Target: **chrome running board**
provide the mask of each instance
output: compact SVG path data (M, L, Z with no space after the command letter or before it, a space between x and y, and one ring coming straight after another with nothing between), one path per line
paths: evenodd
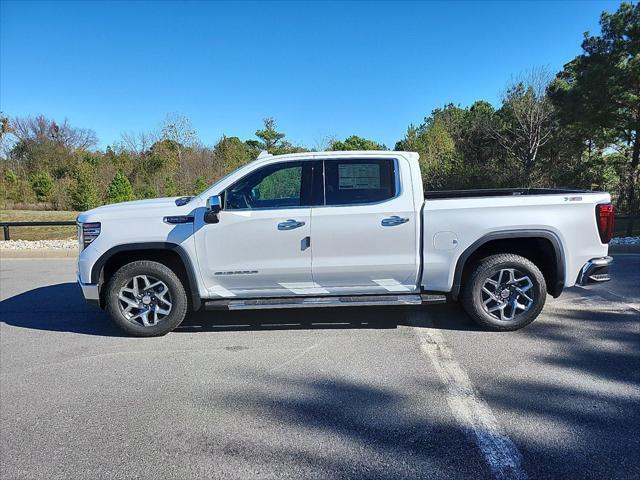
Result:
M424 303L444 303L446 299L445 295L422 294L404 294L400 295L377 295L343 296L303 297L288 297L241 299L206 300L204 304L206 310L249 310L272 309L299 308L332 307L365 306L389 306L420 305Z

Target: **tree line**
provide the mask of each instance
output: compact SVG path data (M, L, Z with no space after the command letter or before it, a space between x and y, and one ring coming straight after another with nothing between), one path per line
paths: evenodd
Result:
M499 106L480 99L468 107L450 103L434 110L418 125L409 125L405 134L392 148L419 152L425 189L524 187L571 187L607 190L613 194L619 212L638 214L640 201L640 6L623 2L615 13L603 12L600 19L601 33L596 35L585 34L581 53L556 73L538 67L511 79L501 96ZM55 209L85 210L101 204L141 198L197 194L212 182L252 160L263 150L276 154L308 151L307 147L289 141L272 118L267 118L251 140L225 135L213 146L204 146L188 118L170 113L157 131L122 135L120 140L102 150L96 149L97 139L94 131L44 117L10 117L0 114L0 140L3 144L0 165L0 199L5 206L31 207L37 205ZM386 150L388 146L353 134L345 139L327 138L314 147L331 150Z

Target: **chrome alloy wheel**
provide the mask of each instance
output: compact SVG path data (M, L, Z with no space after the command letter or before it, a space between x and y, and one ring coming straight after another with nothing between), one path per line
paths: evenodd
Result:
M533 291L532 293L533 283L530 277L513 268L502 269L491 277L487 279L483 285L481 294L483 307L486 312L497 320L506 321L512 321L519 315L529 310L534 305Z
M162 281L150 276L144 275L137 275L128 281L120 290L118 294L118 302L121 312L127 320L133 323L140 324L146 327L154 326L171 313L172 301L168 286Z

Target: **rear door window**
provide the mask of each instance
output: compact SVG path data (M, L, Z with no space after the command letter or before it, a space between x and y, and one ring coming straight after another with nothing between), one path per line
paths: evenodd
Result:
M338 159L325 161L325 189L326 205L351 205L383 202L396 196L395 161L391 159Z

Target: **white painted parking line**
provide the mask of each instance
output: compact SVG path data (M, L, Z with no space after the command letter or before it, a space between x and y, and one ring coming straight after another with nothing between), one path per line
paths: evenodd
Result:
M521 464L521 455L516 446L501 429L488 404L477 395L469 377L466 371L455 359L443 336L438 330L430 328L413 327L420 342L421 350L427 355L445 386L447 399L450 408L457 421L477 445L497 480L523 480L527 478Z

